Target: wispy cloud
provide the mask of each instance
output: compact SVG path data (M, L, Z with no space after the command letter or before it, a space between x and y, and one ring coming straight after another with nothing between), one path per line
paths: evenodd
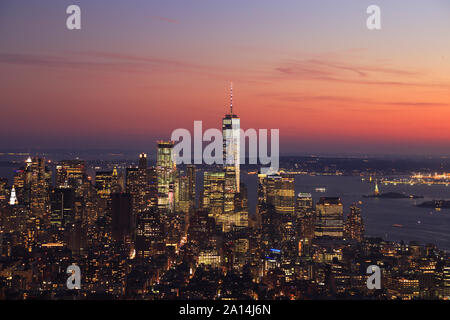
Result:
M92 70L111 71L139 73L152 71L177 72L194 72L208 74L212 73L218 69L184 61L167 59L155 57L148 57L102 52L78 52L76 53L68 53L60 56L50 55L23 54L11 53L0 53L0 63L14 65L19 65L40 67L57 68L84 69Z
M258 96L270 99L287 102L294 102L310 104L318 102L322 102L343 103L347 105L351 105L355 104L360 105L369 105L388 106L411 107L450 107L450 102L433 102L421 101L417 102L401 101L376 100L370 99L365 99L353 97L341 96L333 96L321 95L317 96L311 95L294 95L286 93L266 93L258 95Z
M252 75L259 73L254 70L245 70L241 68L228 67L211 64L205 64L184 60L180 60L154 56L136 55L126 53L122 53L95 51L80 51L78 52L63 52L59 55L32 54L10 53L0 53L0 64L5 64L34 67L70 69L77 69L89 71L116 72L132 73L153 75L157 73L183 73L189 75L198 75L221 80L221 81L238 78L241 83L268 83L268 81Z
M427 75L419 71L413 70L405 70L384 66L343 62L331 60L312 58L314 59L294 60L286 60L274 69L277 75L286 79L305 80L311 80L353 84L368 85L407 86L422 86L426 87L431 86L449 88L449 83L431 83L424 80Z

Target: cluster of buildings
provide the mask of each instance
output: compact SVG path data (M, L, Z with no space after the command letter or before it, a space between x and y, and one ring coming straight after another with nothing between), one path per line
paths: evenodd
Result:
M331 298L354 299L442 299L450 297L450 264L447 255L432 245L395 243L365 237L360 208L356 204L346 209L338 197L322 197L315 204L310 193L295 193L295 175L282 172L258 175L256 215L249 215L247 188L240 180L239 139L240 120L231 110L222 120L224 166L203 170L203 188L197 186L198 168L194 165L177 166L173 157L174 142L161 140L157 144L156 166L149 166L146 153L139 154L138 165L122 171L117 169L96 171L94 180L87 173L87 163L81 160L67 160L51 163L40 157L28 158L23 167L16 171L11 185L4 179L0 179L0 299L83 299L100 298L123 299L327 299ZM382 289L368 290L366 268L375 264L382 269ZM81 272L81 289L68 291L66 268L72 264L79 265Z

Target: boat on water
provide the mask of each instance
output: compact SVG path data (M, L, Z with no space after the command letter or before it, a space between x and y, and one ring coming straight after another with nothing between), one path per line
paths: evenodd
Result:
M321 193L326 192L326 188L322 187L315 188L315 191L318 192L323 192Z
M398 228L402 228L404 226L400 224L393 224L392 227Z

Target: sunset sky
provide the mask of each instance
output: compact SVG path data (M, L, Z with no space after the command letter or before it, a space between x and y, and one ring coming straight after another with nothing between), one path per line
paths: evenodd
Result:
M450 1L446 0L328 0L305 1L295 0L188 0L56 1L0 0L0 150L36 148L111 149L138 149L154 151L156 139L168 139L175 128L193 129L193 120L203 120L203 128L220 127L222 116L228 111L230 82L233 82L234 110L240 116L242 128L280 128L281 154L338 153L450 155ZM371 3L381 6L382 31L371 31L366 28L366 9ZM66 6L77 3L81 8L82 30L69 31L66 27Z

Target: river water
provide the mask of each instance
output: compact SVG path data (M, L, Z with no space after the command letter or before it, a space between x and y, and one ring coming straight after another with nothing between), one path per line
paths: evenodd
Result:
M311 193L315 203L323 196L339 196L343 203L345 216L349 211L349 206L354 202L363 201L360 205L367 236L377 236L392 241L417 241L422 244L431 243L435 244L441 249L450 251L450 209L443 209L439 212L432 209L415 207L414 204L419 204L424 201L436 199L450 199L450 188L443 185L407 185L403 184L391 185L379 185L380 193L397 192L425 196L421 199L395 199L363 198L363 195L372 194L374 190L374 184L362 181L360 177L344 176L295 176L295 193L304 192ZM255 212L257 176L244 174L242 178L248 188L250 212ZM326 192L315 192L316 187L326 187ZM402 225L403 227L393 227L394 224Z

